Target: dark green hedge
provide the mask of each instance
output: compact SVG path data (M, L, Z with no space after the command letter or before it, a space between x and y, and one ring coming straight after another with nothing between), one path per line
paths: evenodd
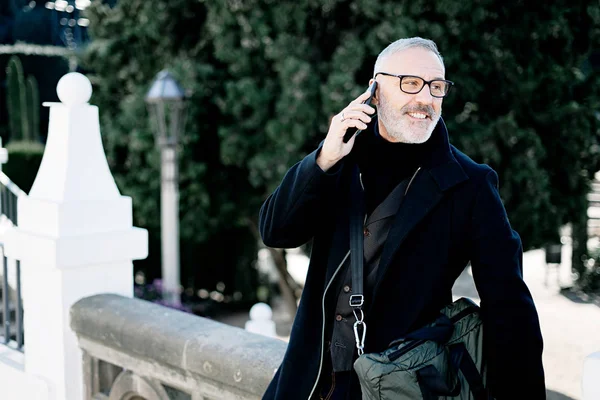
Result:
M15 141L7 144L6 147L8 151L8 161L3 167L3 172L18 186L27 193L30 191L38 171L42 158L44 150L44 145L38 142L31 142Z

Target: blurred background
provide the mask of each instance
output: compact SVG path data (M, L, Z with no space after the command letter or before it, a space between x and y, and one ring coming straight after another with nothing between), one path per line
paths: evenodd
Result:
M600 169L600 3L596 1L551 1L542 6L537 2L476 0L450 1L297 0L293 1L197 0L148 1L144 0L0 0L0 135L11 160L2 169L24 192L29 192L41 160L48 128L48 110L40 103L58 100L55 89L59 78L71 70L86 73L95 88L90 103L99 106L103 141L110 167L121 193L133 198L134 225L149 229L150 257L134 264L137 297L241 326L253 304L264 301L273 307L280 337L286 338L302 288L311 243L289 251L264 247L257 230L258 210L291 165L316 148L327 132L330 118L367 88L377 54L391 42L401 37L420 36L435 40L445 60L446 77L457 84L443 104L451 142L477 162L490 164L500 175L500 189L512 226L521 236L525 251L545 265L563 265L555 292L580 304L600 304L600 248L596 239L600 233L600 185L594 177ZM161 160L145 97L158 72L167 68L186 94L186 110L177 148L179 167L180 303L170 305L162 299L160 194Z

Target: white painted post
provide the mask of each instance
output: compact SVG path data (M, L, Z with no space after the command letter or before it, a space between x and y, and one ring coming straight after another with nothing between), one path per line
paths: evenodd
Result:
M7 149L3 147L2 139L0 136L0 173L2 170L2 165L8 162L8 153ZM1 201L0 204L0 215L3 213ZM0 224L4 224L4 217L1 221L0 219Z
M38 376L47 382L51 400L79 400L83 399L82 357L75 334L70 329L69 314L71 306L81 298L100 293L115 293L133 298L133 271L132 260L146 258L148 250L147 230L132 227L132 203L130 197L121 196L110 172L101 141L98 108L88 104L92 91L89 79L78 73L69 73L59 80L57 91L61 103L44 103L50 110L48 139L41 165L29 195L18 199L19 225L6 235L6 252L10 257L21 260L24 302L25 372Z
M177 151L175 146L162 145L161 150L161 216L162 272L163 296L168 303L176 306L181 305L181 297L180 288L181 284L180 273L179 227L179 188L178 181L179 177L177 159Z
M585 358L583 369L582 388L583 400L596 400L600 399L600 351L591 354Z
M2 165L8 162L8 153L7 149L3 147L2 138L0 138L0 171L2 171Z
M245 323L245 330L250 332L272 337L276 337L276 327L274 322L272 319L272 310L270 306L264 303L256 303L249 312L250 320Z

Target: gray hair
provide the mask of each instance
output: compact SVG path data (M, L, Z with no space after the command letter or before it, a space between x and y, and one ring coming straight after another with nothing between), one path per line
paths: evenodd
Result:
M379 54L374 67L374 77L377 72L381 72L381 66L386 58L401 51L411 48L421 48L433 52L439 59L445 69L443 58L439 52L436 44L431 40L418 37L414 37L410 38L398 39L389 45Z

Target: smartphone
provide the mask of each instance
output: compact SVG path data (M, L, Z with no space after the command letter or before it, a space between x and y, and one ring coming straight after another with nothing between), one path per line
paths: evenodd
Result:
M343 142L346 143L351 139L354 134L358 135L358 134L363 131L353 127L350 127L346 132L343 138ZM374 95L376 91L377 86L377 82L374 80L372 84L370 85L368 90L369 92L369 97L362 103L365 104L370 105L371 103L372 98Z

